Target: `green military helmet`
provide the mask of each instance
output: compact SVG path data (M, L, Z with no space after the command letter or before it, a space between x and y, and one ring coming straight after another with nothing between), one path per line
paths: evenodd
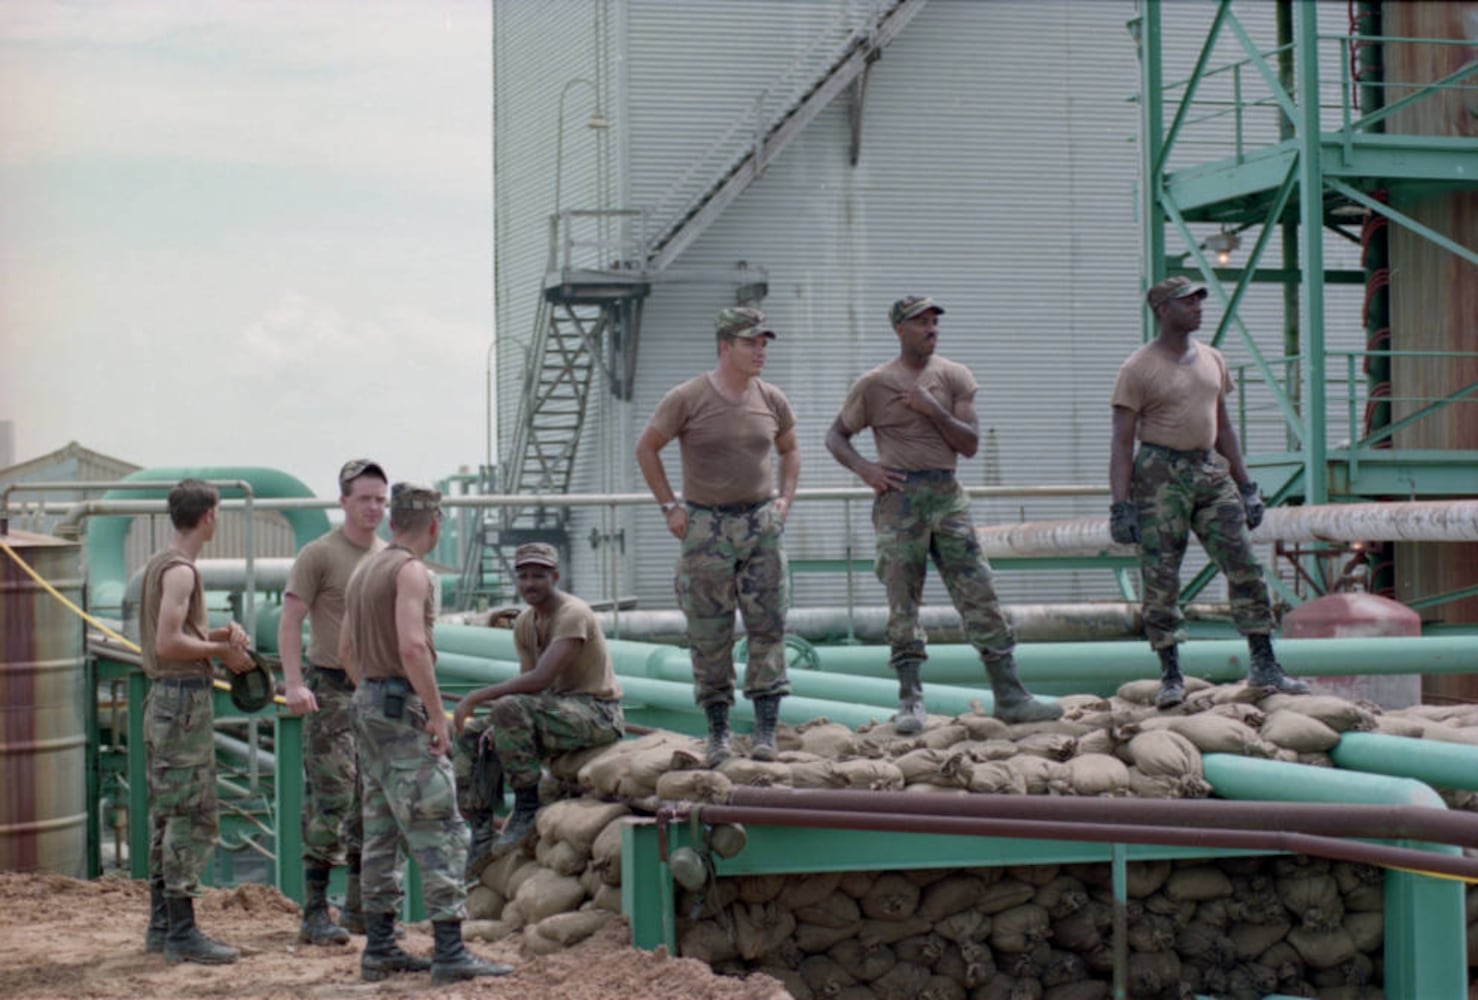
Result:
M703 888L708 876L709 867L706 858L692 847L685 846L674 849L669 855L668 865L676 882L685 889L693 892Z
M230 679L230 697L233 704L239 711L246 713L255 713L261 710L271 701L275 691L276 682L270 666L262 656L254 651L249 651L253 666L250 670L240 673L233 673Z

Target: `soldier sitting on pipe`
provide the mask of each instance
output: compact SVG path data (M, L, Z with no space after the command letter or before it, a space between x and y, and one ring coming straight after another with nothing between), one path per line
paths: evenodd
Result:
M465 874L469 882L477 879L488 864L521 847L534 831L542 763L553 755L616 742L625 734L620 689L601 627L586 602L556 588L559 577L557 550L544 543L529 543L517 548L514 561L518 590L529 606L514 622L514 643L521 667L517 677L476 690L462 699L455 712L459 804L473 831ZM495 838L492 823L504 776L515 792L515 809ZM476 706L492 703L484 719L471 719Z

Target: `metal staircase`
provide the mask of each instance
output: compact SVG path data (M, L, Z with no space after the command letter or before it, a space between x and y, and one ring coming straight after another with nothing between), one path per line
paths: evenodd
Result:
M519 414L503 468L497 469L497 492L531 498L529 504L486 511L467 549L458 592L459 607L511 596L513 550L527 541L548 541L568 557L568 510L542 505L537 497L568 493L596 372L602 373L614 397L629 400L635 372L642 303L654 282L684 279L671 265L761 174L769 163L842 93L852 93L852 161L857 162L866 79L871 65L925 5L928 0L873 0L851 4L757 95L752 104L679 176L656 205L644 210L560 210L551 218L549 264L526 359ZM730 274L741 302L764 297L764 271L740 265Z

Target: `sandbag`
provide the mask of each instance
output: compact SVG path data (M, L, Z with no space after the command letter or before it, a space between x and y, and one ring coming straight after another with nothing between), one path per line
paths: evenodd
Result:
M1199 776L1203 775L1200 751L1190 739L1172 730L1142 732L1132 738L1126 746L1125 751L1131 763L1147 776L1165 776L1177 778L1188 775Z
M790 771L789 786L797 788L841 788L847 786L847 779L836 771L833 761L824 759L819 759L799 762L793 761L785 761Z
M797 728L801 749L806 752L830 759L840 759L857 753L858 747L857 735L848 727L839 723L826 722L819 725L803 725Z
M919 887L900 874L889 872L879 876L866 893L858 901L864 915L875 920L886 920L901 921L913 916L917 909L921 895Z
M817 904L828 897L837 890L841 880L841 872L828 872L815 874L787 877L779 898L782 905L793 910Z
M1026 784L1022 773L1005 762L994 761L985 763L977 763L971 768L969 788L971 792L983 794L1026 794Z
M1384 914L1380 912L1360 912L1358 913L1346 913L1343 919L1343 925L1357 949L1362 952L1379 953L1383 945L1384 937ZM1470 965L1476 956L1470 955ZM1471 892L1469 898L1475 898Z
M1275 885L1280 902L1301 922L1302 926L1313 929L1327 929L1339 924L1344 918L1344 907L1335 878L1331 874L1316 873L1277 879Z
M597 871L604 882L610 885L619 885L621 880L621 849L622 831L626 822L624 816L611 820L596 837L591 849L591 865Z
M1342 925L1324 930L1316 930L1305 927L1296 927L1288 932L1287 939L1307 965L1315 969L1330 969L1349 961L1356 953L1354 942L1349 932Z
M1255 731L1246 725L1224 716L1202 713L1197 715L1172 718L1169 723L1169 728L1190 740L1203 753L1228 753L1264 757L1269 756L1271 752Z
M1003 740L1009 739L1010 727L1007 723L992 716L978 713L960 715L953 721L960 725L964 726L971 741Z
M1041 757L1029 755L1019 755L1003 764L1015 772L1027 794L1065 795L1074 793L1073 782L1073 773L1067 765Z
M519 907L526 924L536 923L551 915L576 909L585 897L585 892L578 879L561 875L547 869L539 869L520 884L514 898Z
M734 784L726 774L712 770L667 771L656 780L655 793L660 799L672 801L719 803L728 802Z
M693 958L711 965L737 957L738 953L737 947L729 933L713 920L704 920L679 929L676 942L679 956Z
M1348 731L1369 731L1375 729L1375 718L1373 713L1351 701L1331 695L1293 695L1274 693L1259 701L1260 707L1269 714L1280 709L1289 709L1314 718L1340 733Z
M586 868L589 861L588 855L581 852L572 844L566 841L553 841L542 839L537 842L535 854L537 863L562 875L578 875Z
M898 961L891 948L885 945L866 947L855 937L838 942L826 953L851 975L862 982L872 982L890 971Z
M465 905L468 919L491 921L498 919L506 902L502 895L489 887L479 883L468 892Z
M1340 734L1316 718L1291 709L1277 709L1267 716L1259 731L1261 738L1276 745L1302 753L1327 752L1340 741Z
M1172 900L1197 902L1230 896L1233 892L1232 882L1221 869L1211 864L1198 864L1173 870L1166 881L1164 888L1164 894Z
M1047 759L1063 762L1073 757L1077 751L1077 742L1076 737L1062 733L1038 732L1015 741L1018 752L1043 757Z
M511 898L516 890L516 885L510 887L510 877L517 870L530 863L522 853L513 852L489 864L480 877L480 883L486 886L506 898Z
M826 952L839 941L856 937L862 927L862 922L858 920L835 927L831 927L808 923L801 921L797 923L794 938L798 948L806 954L816 954Z
M1051 918L1045 908L1033 903L1026 903L998 913L992 918L989 942L996 951L1016 953L1024 952L1037 944L1049 939L1051 932Z
M904 787L905 781L902 772L893 763L883 760L854 759L835 763L835 770L838 775L845 779L849 788L880 791L897 790Z
M515 929L502 920L466 920L462 926L462 931L464 940L500 941L514 933Z
M837 889L818 901L795 906L794 911L799 921L817 926L834 928L848 926L858 923L862 917L862 911L857 899Z
M930 970L925 967L911 963L898 962L872 984L874 995L880 1000L919 1000L930 977Z
M967 873L960 872L949 875L924 889L918 903L917 912L920 917L935 923L974 906L984 895L986 886L980 879Z
M733 756L724 761L718 770L735 785L755 787L788 786L790 779L790 766L779 762L762 762L739 756Z
M795 915L773 903L750 903L738 902L731 906L729 911L734 924L734 941L740 957L749 960L754 960L773 951L793 933L797 924Z
M957 723L950 722L928 728L919 734L918 738L923 747L931 749L946 749L969 738L969 730L964 726Z
M1071 774L1074 794L1081 796L1119 795L1128 790L1129 776L1126 765L1117 758L1106 754L1091 754L1072 758L1066 764Z
M525 926L525 942L527 943L529 932L533 931L560 947L568 947L591 936L610 921L612 914L601 910L584 910L552 915L534 925Z
M944 765L952 756L952 751L925 747L915 750L895 759L893 763L901 773L906 784L918 782L959 785L962 783L944 777L943 772Z
M857 981L833 959L826 955L813 955L802 961L798 970L808 986L817 996L835 996L848 987L856 985Z

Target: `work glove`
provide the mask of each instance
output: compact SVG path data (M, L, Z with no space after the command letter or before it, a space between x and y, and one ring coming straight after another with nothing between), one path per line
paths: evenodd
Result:
M1110 531L1113 541L1120 544L1139 544L1140 537L1137 511L1133 501L1120 501L1112 503L1111 508Z
M1256 529L1262 521L1265 513L1265 506L1259 495L1259 488L1255 482L1250 481L1238 487L1244 508L1247 527L1251 530Z

